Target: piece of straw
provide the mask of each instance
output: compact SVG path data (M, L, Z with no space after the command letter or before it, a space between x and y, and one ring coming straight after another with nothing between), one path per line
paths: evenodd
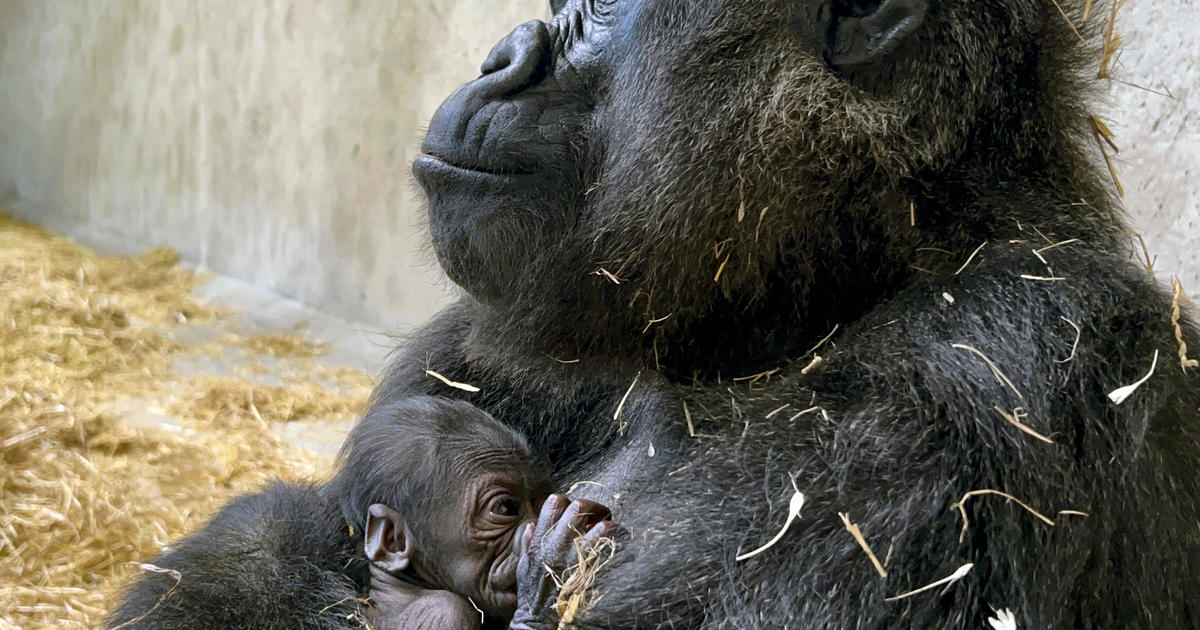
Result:
M620 400L613 416L613 420L615 421L619 419L623 410L623 408L627 400L634 388L642 371L639 371ZM618 433L623 435L627 425L628 424L622 421L618 428Z
M814 356L810 363L800 371L801 375L808 375L814 370L821 366L824 362L824 359L819 355L814 355Z
M465 383L454 381L439 373L430 369L426 369L425 372L428 376L432 377L440 381L450 387L471 393L476 393L482 391L478 387Z
M993 407L1004 419L1022 431L1041 441L1052 444L1053 440L1039 433L1030 427L1021 422L1017 417L1017 413L1020 408L1016 409L1011 415L998 405Z
M764 419L769 419L774 416L790 407L790 403L786 403L778 407L771 411L765 415Z
M755 556L769 549L779 542L788 530L792 524L799 516L805 501L804 495L797 489L794 480L792 482L795 491L790 500L789 505L788 515L784 524L777 534L769 541L755 550L736 556L734 560L740 562Z
M982 352L974 347L963 344L952 344L952 347L970 352L981 358L991 370L996 378L1003 384L1010 388L1018 397L1023 400L1023 395L1019 392L1014 384L994 362Z
M867 555L870 561L880 576L886 578L887 573L884 567L866 541L858 525L851 522L847 512L838 514L842 521L846 530L850 533L857 543Z
M720 264L715 274L713 279L715 283L719 283L722 275L728 263L731 254L726 254L725 258Z
M1150 371L1142 378L1130 385L1121 387L1109 393L1108 396L1113 403L1118 405L1122 403L1153 376L1156 368L1158 357L1158 349L1155 349Z
M577 563L568 569L565 577L558 576L546 568L559 590L553 605L560 618L557 628L563 630L570 626L579 612L595 604L598 599L591 596L591 591L595 578L605 566L610 563L616 552L616 542L609 537L591 539L581 536L574 540Z
M981 489L967 492L959 501L951 506L959 511L962 518L963 524L960 536L960 543L964 541L969 525L969 519L965 507L965 502L969 499L976 496L991 495L995 495L1000 496L1019 505L1031 514L1051 527L1055 525L1054 521L1050 519L1031 507L1027 504L1008 493L991 489Z
M815 345L800 357L804 358L811 354L813 354L818 350L835 335L841 325L836 323L832 330Z
M1185 372L1189 368L1193 368L1200 367L1200 361L1193 359L1189 359L1187 353L1188 347L1184 338L1181 322L1181 316L1180 303L1184 294L1183 289L1178 277L1173 277L1173 287L1171 311L1171 321L1173 326L1175 338L1178 346L1178 354L1181 367Z
M1066 363L1072 361L1075 357L1079 342L1080 341L1082 332L1080 327L1066 317L1060 316L1060 318L1071 326L1076 331L1076 335L1072 347L1070 355L1066 359L1060 360L1056 360L1056 363Z
M987 242L985 241L978 246L970 255L960 268L957 269L954 274L956 276L962 273L970 264L975 258L982 249L986 246Z
M951 584L961 579L967 575L973 567L973 563L967 563L958 568L954 573L947 577L911 591L889 598L885 598L885 601L891 602L900 600L944 585Z

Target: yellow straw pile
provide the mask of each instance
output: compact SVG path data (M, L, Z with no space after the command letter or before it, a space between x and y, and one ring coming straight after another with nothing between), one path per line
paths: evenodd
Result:
M308 478L327 473L328 459L286 443L271 430L271 423L300 419L345 422L358 413L369 391L370 380L341 368L308 380L294 376L280 386L265 386L243 377L181 377L171 369L175 359L197 351L173 340L172 333L194 322L219 320L231 316L193 301L192 292L204 279L177 267L178 258L171 250L155 250L133 258L100 256L74 243L0 213L0 628L99 627L118 589L139 569L130 563L156 555L166 543L201 525L220 505L234 495L255 489L270 477ZM270 334L236 341L245 350L273 356L315 357L325 348L305 339ZM168 410L179 424L148 425L126 421L118 409ZM314 381L323 378L340 389L333 391Z

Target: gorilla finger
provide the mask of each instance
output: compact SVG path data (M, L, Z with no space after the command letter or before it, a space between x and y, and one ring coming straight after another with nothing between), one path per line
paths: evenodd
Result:
M536 527L536 523L528 523L525 527L522 533L522 550L527 553L532 543Z
M588 511L588 507L582 499L571 502L555 525L552 531L541 540L542 552L547 561L554 559L564 560L573 549L573 542L578 538L584 535L590 526L589 521L592 516Z
M619 525L612 521L602 521L593 525L585 534L585 538L590 539L610 538L614 536L619 529Z
M586 525L581 529L586 529L594 524L611 518L611 511L606 506L590 500L584 499L576 499L580 504L580 514L586 518Z
M567 508L569 504L567 497L560 494L551 494L545 501L539 515L535 529L536 535L531 534L535 540L546 537Z
M522 526L519 536L518 543L518 554L523 558L528 555L533 539L535 527L535 523L528 523Z

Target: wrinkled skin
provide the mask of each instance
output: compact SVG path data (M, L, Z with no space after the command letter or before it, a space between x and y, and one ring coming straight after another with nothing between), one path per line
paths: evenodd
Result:
M495 473L470 480L461 497L427 518L410 521L381 503L371 506L364 539L364 552L371 565L370 598L374 606L376 626L393 630L424 628L477 628L491 620L512 620L518 604L518 566L525 584L526 610L541 610L552 604L558 593L545 568L564 576L574 560L576 532L586 532L585 541L615 534L616 528L606 507L587 500L571 501L557 494L544 499L532 493L541 486L528 484L520 475ZM415 536L406 523L424 522L424 533Z
M471 483L456 509L443 510L435 521L442 525L425 535L431 549L414 559L414 570L423 581L470 598L486 613L495 617L511 618L517 603L516 571L520 553L520 532L525 525L535 520L544 495L532 496L526 487L511 475L493 474Z
M443 494L455 500L441 502L434 514L405 516L385 504L370 505L364 540L364 553L372 565L371 595L381 619L399 617L405 611L388 608L406 608L426 590L444 590L470 600L486 614L497 618L511 618L517 606L516 570L521 551L519 531L536 520L538 506L545 495L524 480L535 477L525 471L506 471L472 475L459 487L446 488ZM399 606L389 606L389 600L397 600ZM385 627L402 627L394 623L385 623Z

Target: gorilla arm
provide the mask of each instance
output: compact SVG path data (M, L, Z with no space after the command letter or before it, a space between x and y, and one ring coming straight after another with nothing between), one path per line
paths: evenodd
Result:
M147 573L133 583L109 621L109 627L164 630L186 629L283 628L310 628L314 630L343 630L368 627L364 593L350 577L358 555L336 503L327 501L318 487L278 482L259 493L245 496L227 505L206 527L176 544L168 551L150 562L160 568L178 572L178 576L157 572Z

